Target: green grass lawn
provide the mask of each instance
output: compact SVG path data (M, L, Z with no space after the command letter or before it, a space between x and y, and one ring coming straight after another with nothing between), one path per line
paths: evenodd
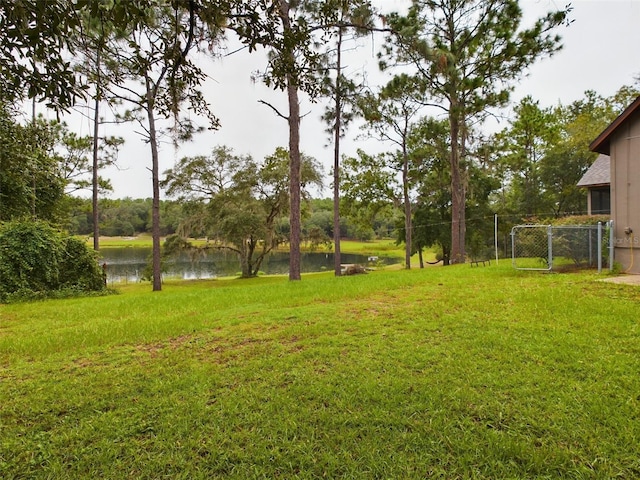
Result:
M636 287L598 282L594 273L553 274L520 272L502 264L472 269L468 265L396 271L378 271L367 275L335 278L330 274L305 275L300 283L282 277L166 283L162 292L151 293L149 285L124 286L119 295L0 306L0 478L16 478L183 478L187 479L308 478L516 478L640 478L640 290Z
M349 253L359 254L371 256L378 256L397 257L403 259L405 254L404 245L396 245L395 241L390 239L379 239L366 242L350 240L341 240L341 251ZM433 257L432 252L426 252L425 257ZM416 253L412 258L417 262L418 257Z
M130 237L123 237L119 236L113 237L100 237L100 247L145 247L152 248L152 237L148 233ZM93 240L91 236L83 236L88 245L93 246Z

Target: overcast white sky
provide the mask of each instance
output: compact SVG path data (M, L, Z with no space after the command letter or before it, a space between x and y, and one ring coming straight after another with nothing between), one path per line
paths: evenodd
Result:
M563 38L563 50L551 58L539 61L518 84L512 97L514 101L530 94L545 107L559 103L567 104L582 97L585 90L594 90L604 96L609 96L640 74L640 0L573 0L572 25L558 30ZM258 160L273 152L277 146L288 146L288 132L286 122L257 101L266 100L286 112L286 93L273 91L251 80L251 72L265 68L264 56L240 53L212 63L207 68L210 77L205 86L206 97L223 124L220 129L202 134L176 152L170 144L163 145L161 152L161 171L171 168L180 157L209 153L215 145L227 145L239 154L249 154ZM111 180L115 190L108 196L114 198L143 198L151 196L150 156L149 146L132 132L133 128L130 124L124 128L106 127L103 133L123 135L128 141L119 154L119 170L111 169L102 173ZM301 111L309 114L302 120L301 147L304 152L317 158L324 166L328 179L333 155L324 126L319 120L324 105L302 102ZM349 60L349 68L354 72L366 71L370 83L386 82L388 77L378 72L375 50L384 42L381 37L371 42L361 42L362 46ZM564 7L568 0L521 0L527 26L548 11ZM343 153L353 155L359 146L378 151L386 147L355 139L361 132L354 126L344 141ZM377 4L386 11L401 9L408 4L407 0L377 0ZM91 127L85 120L77 126L81 135L91 134ZM328 180L322 196L330 196Z

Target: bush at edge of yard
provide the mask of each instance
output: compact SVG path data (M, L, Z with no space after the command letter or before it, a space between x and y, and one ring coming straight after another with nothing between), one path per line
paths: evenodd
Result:
M8 222L0 225L0 302L31 299L46 297L59 297L64 292L68 294L101 291L105 289L103 275L94 253L84 243L42 221L23 220Z

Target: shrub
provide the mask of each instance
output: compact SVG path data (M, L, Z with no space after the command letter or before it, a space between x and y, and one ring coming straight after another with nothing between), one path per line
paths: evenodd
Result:
M597 225L598 222L605 224L610 218L604 215L596 216L580 215L582 216L572 216L562 217L555 219L550 222L553 226L572 226L593 225Z
M84 242L68 235L64 240L64 252L60 268L59 289L73 289L85 292L94 291L101 291L104 287L104 273L98 263L95 253L89 249Z
M64 290L78 292L99 291L104 289L103 273L98 265L95 254L82 242L57 230L47 223L42 221L23 220L9 222L0 226L0 302L6 302L12 299L22 299L48 297L49 293Z

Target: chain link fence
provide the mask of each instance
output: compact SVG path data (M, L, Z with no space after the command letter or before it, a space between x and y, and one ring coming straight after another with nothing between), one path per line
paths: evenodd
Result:
M544 271L561 270L576 268L597 268L601 270L604 266L611 267L610 238L611 225L609 221L607 224L572 226L531 225L516 225L511 229L512 261L514 268L521 270L540 270Z
M582 215L576 215L566 218L554 219L560 225L540 224L522 224L524 214L500 215L467 218L466 227L467 244L466 248L467 260L474 266L479 262L494 260L498 264L505 260L511 259L514 268L521 270L560 271L582 268L613 269L613 223L604 216L597 217ZM450 221L426 225L414 224L415 227L448 231L451 227ZM435 244L436 259L443 254L440 246ZM388 232L387 237L398 237L396 230Z

